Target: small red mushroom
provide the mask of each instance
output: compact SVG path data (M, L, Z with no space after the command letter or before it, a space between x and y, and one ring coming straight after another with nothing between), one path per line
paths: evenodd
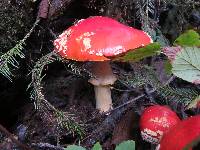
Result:
M165 106L155 105L153 106L151 106L145 109L140 119L140 125L141 135L143 139L144 140L151 143L156 144L158 144L164 134L172 127L177 124L180 120L176 113L174 112L169 108Z
M112 103L110 87L116 81L116 77L113 73L110 64L111 57L121 54L125 53L130 50L131 50L150 44L152 41L148 34L144 32L122 24L115 20L107 17L98 16L94 16L86 19L82 19L74 25L70 27L65 31L54 41L55 51L59 53L63 57L74 60L79 61L95 61L94 65L92 69L95 77L90 79L89 82L94 85L96 100L96 108L100 110L101 112L105 112L112 108Z
M169 130L163 137L159 144L157 148L157 150L182 150L187 147L188 148L191 150L192 145L191 144L200 139L200 115L198 115L186 119L180 122Z

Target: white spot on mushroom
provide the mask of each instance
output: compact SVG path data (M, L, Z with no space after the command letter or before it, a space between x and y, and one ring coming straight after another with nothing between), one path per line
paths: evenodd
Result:
M85 32L83 35L88 37L94 35L96 33L92 32Z
M95 34L94 32L86 32L84 33L75 39L78 41L82 40L84 37L89 37Z
M66 56L67 54L67 49L63 49L63 52Z
M81 19L76 23L79 23L83 21L84 20L86 19Z
M59 49L59 45L57 45L55 46L58 51Z
M96 52L94 50L90 50L88 53L92 55L93 54Z
M71 35L72 31L72 29L69 29L65 31L60 35L59 34L59 38L66 38Z
M151 130L146 128L145 130L144 128L144 132L148 134L149 135L153 136L157 136L157 133Z
M99 50L96 54L96 56L103 56L103 54L102 50Z
M57 50L58 52L63 51L64 54L68 53L67 52L67 48L68 50L67 45L68 37L72 34L73 30L71 29L69 29L65 31L60 35L59 34L59 38L55 40L55 43L54 41Z
M68 36L71 35L72 31L72 29L70 29L66 31L66 35Z
M59 43L61 47L64 47L62 48L66 47L66 41L67 43L66 39L62 38L64 39L61 39Z
M76 23L75 21L75 26L78 26L81 22L85 20L86 19L82 19L78 20Z
M143 139L149 142L157 144L163 135L163 132L159 130L155 131L153 131L149 129L145 128L147 129L143 129L145 130L141 131L141 135Z
M112 54L116 55L120 54L126 51L124 47L123 49L123 46L119 45L115 47L111 47L107 48L104 50L107 55L114 55Z
M166 117L160 117L162 118L154 117L156 118L151 118L150 121L156 123L162 124L163 127L169 127L169 125L168 121Z
M158 139L153 137L145 132L144 133L142 130L141 135L143 139L143 140L147 141L151 143L157 144L159 141Z
M84 38L83 40L83 44L85 47L85 51L91 48L91 39L89 38Z
M151 37L148 33L143 31L145 35L146 34L150 39L150 43L153 43L153 41Z

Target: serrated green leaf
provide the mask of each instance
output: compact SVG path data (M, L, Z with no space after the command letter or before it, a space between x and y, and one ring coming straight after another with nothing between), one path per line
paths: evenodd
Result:
M63 150L86 150L86 149L80 146L74 145L69 145L68 147Z
M177 38L174 43L174 45L187 46L200 46L200 36L196 31L192 30L188 30L188 31L184 33Z
M102 150L102 148L99 142L98 142L93 146L92 150Z
M173 62L172 63L172 73L176 76L180 78L189 82L191 82L195 84L200 84L200 48L194 47L184 47L186 48L182 48L182 50L178 53L177 54Z
M135 150L135 142L131 140L127 140L129 141L125 141L116 146L115 150Z
M131 61L133 62L138 61L147 57L156 55L160 53L160 47L161 47L159 43L154 43L150 44L142 48L139 48L135 50L131 51L131 50L128 52L123 56L121 56L114 59L117 61L118 61L118 60L126 62Z
M193 100L191 102L187 107L187 109L196 108L199 106L200 102L200 95Z

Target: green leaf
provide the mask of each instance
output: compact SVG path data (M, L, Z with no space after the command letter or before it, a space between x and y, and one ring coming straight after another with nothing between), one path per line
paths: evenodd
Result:
M192 30L188 30L188 31L184 33L177 38L174 43L174 45L187 46L200 46L200 36L196 31Z
M80 146L74 145L68 145L70 146L66 146L68 147L63 150L86 150L86 149Z
M147 57L156 55L160 53L160 44L158 43L154 43L150 44L142 48L138 48L138 49L131 51L131 50L128 52L123 56L118 57L114 60L118 61L118 60L126 62L129 61L138 61L142 59Z
M131 140L127 140L129 141L125 141L116 146L115 150L135 150L135 142Z
M99 142L98 142L93 146L92 150L102 150L102 148Z
M186 48L181 48L183 49L179 52L177 54L174 60L173 62L172 60L172 73L176 76L180 78L189 82L191 82L195 84L200 84L200 48L192 47L184 47Z

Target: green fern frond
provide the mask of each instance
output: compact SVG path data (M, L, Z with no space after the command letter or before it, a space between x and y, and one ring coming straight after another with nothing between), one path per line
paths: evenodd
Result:
M15 47L11 49L6 53L2 55L1 54L0 61L0 73L5 76L5 77L11 81L12 81L11 75L12 76L14 75L12 74L9 66L11 66L15 68L18 68L19 64L16 59L16 57L24 58L25 57L23 53L21 52L23 48L24 43L25 45L24 41L20 41Z
M148 67L150 66L145 66L137 63L133 65L134 71L134 73L130 73L125 76L121 75L120 77L120 81L125 85L132 87L142 87L147 84L154 85L155 89L156 87L160 87L160 83L161 84L152 68Z
M159 16L160 15L158 11L158 7L162 7L157 5L155 1L156 0L137 0L135 3L135 7L136 13L135 17L140 20L141 24L141 28L150 35L154 42L158 42L163 46L169 45L169 42L162 33L157 23Z
M63 112L58 110L46 100L42 92L42 87L41 83L44 76L43 74L42 76L42 72L45 66L57 60L58 61L62 61L62 57L61 59L56 53L52 52L48 54L39 59L36 63L34 67L31 72L32 76L32 81L28 87L28 88L32 88L31 95L31 99L35 100L34 101L35 107L41 115L42 118L50 121L57 125L59 130L66 130L66 129L70 132L74 134L75 133L81 137L84 133L83 125L81 123L77 123L75 120L76 117L72 114L71 113ZM49 119L49 117L54 117L51 119Z
M178 88L167 86L163 86L165 87L162 87L158 89L157 88L157 93L161 96L167 100L169 101L167 102L176 102L177 104L180 103L184 105L184 106L188 106L195 97L197 97L198 93L198 92L192 89L188 88Z
M26 39L30 36L36 26L39 22L41 20L36 20L36 21L31 29L27 35L26 33L26 36L21 40L20 40L18 44L17 44L7 52L6 53L1 55L0 58L0 73L4 76L11 81L12 81L11 75L12 77L13 75L11 71L11 68L9 67L18 68L19 66L19 64L16 58L18 57L22 59L23 58L25 58L25 56L23 52L22 53L23 47L24 46L25 46L26 42L25 44Z
M167 103L171 103L182 104L183 106L187 106L198 94L198 92L190 88L180 88L172 87L168 85L163 85L159 80L155 72L152 67L140 65L134 65L134 70L136 73L125 75L127 76L120 76L119 81L125 85L131 87L145 87L145 85L149 85L153 88L154 88L156 93L163 98L163 101Z
M137 0L135 5L136 11L136 17L138 17L141 21L145 15L146 20L147 19L149 19L149 15L150 13L153 17L155 14L155 9L156 11L155 4L155 0Z

